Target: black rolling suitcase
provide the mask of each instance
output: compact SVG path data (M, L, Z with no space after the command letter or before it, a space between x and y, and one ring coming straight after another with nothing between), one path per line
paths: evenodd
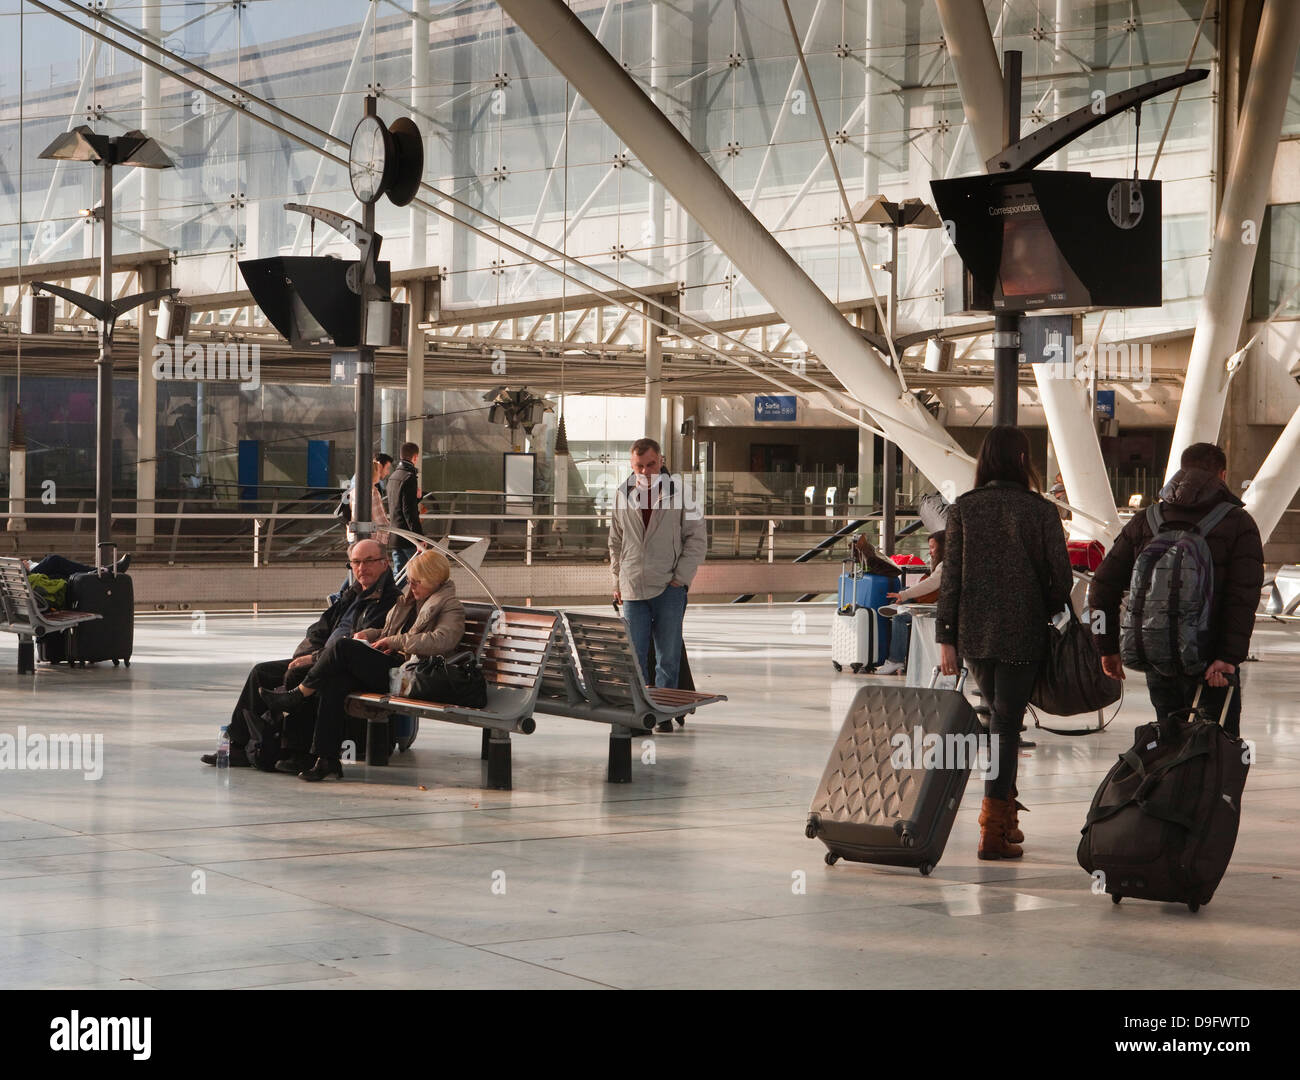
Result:
M810 808L805 835L821 840L828 849L825 861L832 866L838 859L917 868L927 876L941 858L982 740L978 718L960 688L966 674L954 689L921 688L886 685L864 686L854 698ZM939 753L933 753L935 741L928 736L938 736Z
M68 595L72 610L99 613L101 618L76 625L71 629L68 656L70 662L82 664L113 660L115 667L120 660L129 666L133 645L134 596L132 580L127 574L105 575L92 572L73 575L69 580Z
M60 631L50 631L37 638L37 646L39 659L43 662L54 664L67 662L71 629Z
M1077 854L1078 862L1117 904L1125 897L1185 904L1194 912L1210 901L1230 862L1239 826L1242 796L1249 768L1250 752L1246 744L1229 736L1221 725L1236 687L1233 681L1218 722L1199 709L1201 687L1197 691L1191 722L1183 723L1171 737L1162 738L1157 723L1138 726L1134 744L1109 771L1092 801Z

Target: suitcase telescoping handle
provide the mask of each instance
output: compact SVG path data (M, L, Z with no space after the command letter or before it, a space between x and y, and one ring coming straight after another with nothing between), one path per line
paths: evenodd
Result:
M968 669L963 665L959 670L958 680L955 689L959 692L963 692L964 684L968 674ZM929 688L934 689L942 670L938 666L933 666Z
M1221 727L1224 725L1233 694L1239 686L1239 674L1235 672L1230 674L1224 673L1228 684L1220 717L1218 722ZM1198 715L1198 707L1202 692L1206 684L1202 678L1198 683L1192 704L1190 719Z

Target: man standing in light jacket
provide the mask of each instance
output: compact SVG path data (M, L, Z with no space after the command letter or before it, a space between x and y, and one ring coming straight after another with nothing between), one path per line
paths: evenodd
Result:
M650 641L654 641L656 664L653 680L656 687L677 687L682 645L682 626L689 586L707 554L707 537L702 513L685 488L666 471L660 445L652 439L642 438L631 446L632 477L617 489L611 519L609 544L615 603L622 602L629 632L644 672L647 666Z

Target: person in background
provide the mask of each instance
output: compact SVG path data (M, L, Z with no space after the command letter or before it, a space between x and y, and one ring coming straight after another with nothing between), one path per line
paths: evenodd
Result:
M1202 676L1164 675L1153 670L1146 673L1148 692L1162 729L1186 717L1202 679L1207 688L1201 701L1215 718L1222 714L1228 679L1247 657L1264 575L1262 541L1255 521L1226 486L1227 457L1217 444L1200 443L1189 446L1181 455L1179 469L1160 492L1161 512L1167 522L1194 525L1221 503L1232 507L1205 538L1213 560L1213 584L1210 623L1212 661ZM1097 570L1089 589L1088 602L1093 612L1102 612L1102 619L1094 625L1105 674L1116 679L1125 679L1119 648L1120 602L1128 589L1136 558L1153 538L1146 511L1132 516ZM1240 737L1241 694L1239 686L1230 701L1223 728L1231 738Z
M372 525L371 537L386 548L389 541L389 533L382 527L390 523L384 500L384 486L383 481L386 475L385 468L391 473L392 469L392 459L387 455L379 454L371 462L371 476L372 488L370 517ZM350 519L347 528L349 545L357 540L355 521ZM356 485L354 477L350 490L349 506L356 507ZM381 458L387 458L389 463L387 468Z
M1058 472L1048 493L1054 498L1064 502L1068 502L1066 490L1062 477L1062 473ZM1067 521L1071 520L1072 516L1071 511L1061 506L1057 506L1057 510L1059 515L1062 520Z
M424 536L424 532L421 526L418 492L419 483L418 466L420 448L417 443L407 442L400 449L400 460L387 479L387 510L390 522L393 527ZM411 540L395 535L390 535L393 576L399 576L403 567L415 553L417 547Z
M977 457L975 487L958 498L946 515L944 572L941 580L936 625L943 674L957 675L959 654L964 657L991 712L990 737L995 744L996 773L991 768L979 817L980 828L979 859L1020 858L1023 854L1016 790L1020 726L1046 650L1049 619L1064 608L1070 596L1072 577L1065 537L1055 506L1039 495L1039 480L1030 462L1029 440L1020 428L997 425L990 430Z
M315 728L311 751L316 763L298 774L301 780L316 782L332 775L342 779L341 748L346 726L346 696L357 691L389 692L391 670L412 656L450 655L459 646L465 630L465 612L455 595L448 560L440 551L426 550L412 557L407 564L407 586L388 614L382 629L362 628L350 636L336 638L318 654L300 683L293 690L263 693L270 705L292 712L317 698Z
M659 443L643 437L630 447L632 475L617 491L610 519L609 547L615 605L622 603L629 633L643 671L656 687L677 688L682 646L682 631L688 588L708 552L704 517L665 468ZM650 644L653 639L657 669L652 673L647 670ZM655 730L672 731L672 721L663 721Z
M943 552L945 532L940 531L931 534L928 539L928 546L931 570L929 574L914 585L897 592L887 594L887 598L897 605L913 603L933 603L937 600L942 579ZM892 617L889 654L886 663L877 668L875 673L881 675L901 674L906 670L913 619L911 612L882 608L879 613Z

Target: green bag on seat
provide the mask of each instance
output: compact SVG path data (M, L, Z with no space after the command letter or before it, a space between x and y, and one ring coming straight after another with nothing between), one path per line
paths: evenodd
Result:
M29 575L29 581L38 600L44 602L47 609L53 610L63 609L66 605L68 583L66 579L56 578L37 573Z

